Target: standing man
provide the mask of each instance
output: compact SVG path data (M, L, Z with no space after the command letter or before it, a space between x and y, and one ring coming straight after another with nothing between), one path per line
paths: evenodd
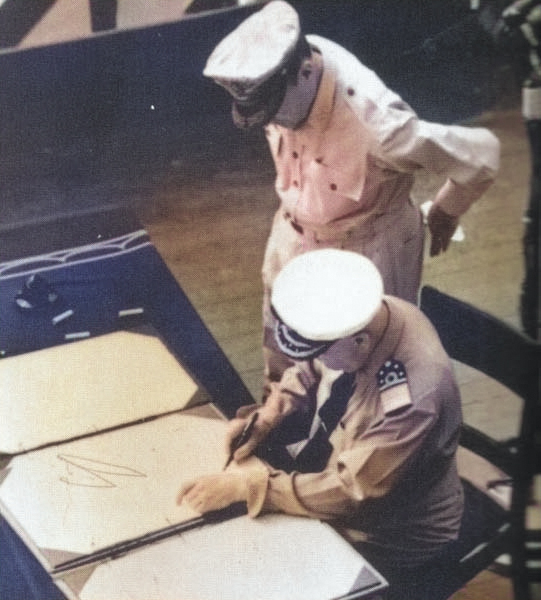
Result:
M204 73L226 89L233 98L233 119L240 128L264 125L277 174L276 189L280 202L267 245L263 267L265 346L271 347L269 300L274 278L291 258L306 251L326 247L346 249L361 253L373 261L383 277L385 292L416 303L422 269L424 233L421 214L410 198L415 172L422 168L447 178L437 195L428 216L428 226L432 235L430 253L436 255L446 250L461 216L491 185L499 165L499 142L487 129L435 124L420 120L412 109L354 56L334 42L315 35L302 35L297 12L284 0L274 0L248 18L218 44L207 61ZM267 378L272 381L280 378L284 365L279 363L275 351L266 356Z
M419 600L430 597L429 590L417 588L427 568L437 569L456 553L463 506L463 489L458 476L455 456L461 423L461 403L451 363L432 325L416 306L397 297L384 296L382 278L371 261L357 253L332 248L307 252L291 260L277 276L272 292L273 332L278 346L294 363L273 387L264 405L245 407L243 415L230 423L230 444L251 420L254 426L251 436L233 455L242 468L184 483L178 498L202 513L224 507L233 502L245 501L252 517L269 512L282 512L330 521L391 583L391 598ZM242 466L242 461L260 445L272 447L272 459L255 467Z

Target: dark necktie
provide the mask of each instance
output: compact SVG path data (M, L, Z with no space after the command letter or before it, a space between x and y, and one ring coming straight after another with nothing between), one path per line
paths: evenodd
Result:
M269 437L263 457L276 467L287 471L312 472L321 472L327 464L332 451L332 446L329 441L329 437L337 426L345 412L349 401L355 389L355 373L344 373L338 377L333 384L328 398L314 416L305 416L304 423L300 423L298 414L292 415L293 419L287 417L275 432ZM286 445L306 441L302 450L294 458L287 450ZM313 435L309 438L312 423L315 419L319 420L319 425Z

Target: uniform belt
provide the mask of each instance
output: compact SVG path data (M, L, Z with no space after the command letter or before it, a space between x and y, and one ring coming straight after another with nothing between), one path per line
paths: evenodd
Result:
M342 221L337 221L327 224L318 226L302 224L297 221L287 212L283 212L283 217L296 232L300 235L312 237L319 242L333 242L346 239L354 233L359 236L364 228L364 234L362 237L372 237L373 233L371 225L378 216L377 211L372 211L350 218L346 218Z
M282 216L299 235L311 236L319 242L334 242L347 239L350 235L358 239L368 239L374 237L378 232L386 229L398 219L404 219L406 214L412 207L412 201L408 198L404 200L397 200L392 206L388 206L385 212L381 207L377 206L370 210L363 212L326 224L321 225L301 224L287 211L282 211Z

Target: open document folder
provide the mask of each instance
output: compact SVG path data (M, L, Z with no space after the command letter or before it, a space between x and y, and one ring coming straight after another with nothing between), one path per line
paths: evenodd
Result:
M194 517L186 507L176 507L175 498L182 479L220 470L225 462L224 435L226 424L221 414L210 404L185 408L204 397L195 382L157 336L149 334L120 331L115 333L0 360L0 379L3 395L0 405L0 453L4 455L0 472L0 507L2 515L8 520L49 572L68 559L94 553L103 548Z
M97 557L106 558L108 554L100 555L99 551L197 517L197 513L184 504L176 506L176 497L182 483L201 475L220 472L227 458L224 446L225 423L224 419L195 416L189 413L197 409L172 414L143 423L98 434L71 442L52 446L14 457L3 471L0 489L0 504L3 514L49 572L74 559L97 553Z

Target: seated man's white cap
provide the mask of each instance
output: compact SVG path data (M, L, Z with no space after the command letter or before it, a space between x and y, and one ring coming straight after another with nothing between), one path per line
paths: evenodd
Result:
M282 0L273 0L245 20L218 44L208 59L203 74L212 79L227 90L234 99L233 114L236 124L242 127L251 127L258 124L266 124L277 111L285 95L289 70L297 72L303 55L310 54L309 47L301 32L298 14L288 3Z
M275 316L275 338L281 350L290 357L301 359L311 358L325 351L332 342L359 332L369 324L380 308L383 296L383 281L377 268L369 259L355 252L333 249L324 249L308 252L296 257L286 264L274 281L270 303Z

